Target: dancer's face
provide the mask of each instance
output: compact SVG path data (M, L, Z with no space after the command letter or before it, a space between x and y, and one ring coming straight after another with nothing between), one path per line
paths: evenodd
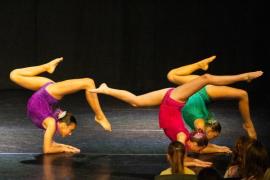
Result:
M206 128L206 135L209 141L210 140L211 140L219 136L221 134L219 132L215 131L214 131L210 128Z
M60 122L59 132L62 137L66 137L72 135L73 132L76 128L76 124L74 123L72 123L68 125L66 123L62 122L61 124Z

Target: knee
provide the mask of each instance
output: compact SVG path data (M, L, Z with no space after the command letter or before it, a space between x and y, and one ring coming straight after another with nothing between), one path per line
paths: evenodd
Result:
M169 71L167 75L167 79L171 82L173 82L174 78L174 75L172 71Z
M134 98L130 104L132 106L136 108L138 108L142 106L140 102L137 98Z
M207 73L202 75L201 74L200 78L205 81L208 82L211 80L211 75Z
M136 108L140 107L140 105L139 104L135 102L136 103L132 102L134 103L131 103L131 107L132 106Z
M84 78L83 80L86 86L86 88L95 88L95 83L93 79L89 78Z
M17 73L18 75L16 68L14 71L13 69L10 73L10 78L12 81L16 81L16 80L18 76Z
M240 99L243 99L248 100L248 95L247 91L243 90L241 90L240 89L239 94Z

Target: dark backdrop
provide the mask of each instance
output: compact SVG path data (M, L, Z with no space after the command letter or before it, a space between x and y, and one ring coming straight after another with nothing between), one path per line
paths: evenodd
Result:
M268 6L262 1L201 1L129 0L78 0L74 1L60 0L7 0L1 1L0 12L0 64L1 68L0 75L0 89L13 89L20 88L9 81L9 72L16 67L30 66L40 64L57 57L64 56L64 61L58 68L54 75L48 76L57 81L69 78L90 77L95 79L96 83L106 82L111 86L130 90L134 92L145 92L173 85L166 81L166 73L172 68L184 65L215 54L218 58L210 67L209 72L215 74L233 74L260 69L265 71L264 76L251 84L239 83L234 85L248 90L251 94L260 98L269 98L268 87L269 77L268 73L269 49Z

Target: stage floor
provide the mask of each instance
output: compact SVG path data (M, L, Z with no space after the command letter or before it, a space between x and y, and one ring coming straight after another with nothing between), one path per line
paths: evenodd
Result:
M56 137L55 141L73 145L81 149L81 154L67 154L42 155L42 144L43 132L35 127L26 116L26 104L31 92L19 90L11 90L9 91L0 91L0 174L0 179L103 179L132 179L152 179L168 166L165 155L167 147L170 142L158 126L158 107L148 108L134 108L110 97L100 96L100 102L105 113L111 122L113 130L111 133L104 131L99 125L94 122L94 116L87 104L82 93L65 97L60 104L63 109L71 110L78 120L78 127L71 137L66 138ZM220 102L212 103L210 108L222 125L222 134L213 143L232 147L237 137L245 134L241 124L242 120L238 111L237 102L233 101ZM269 131L270 127L270 122L267 115L269 105L264 104L254 101L251 105L251 114L257 131L258 139L262 141L269 151L270 147L269 141L270 135ZM222 173L224 173L231 155L225 154L197 155L191 154L195 157L206 160L213 161L216 168ZM193 168L197 173L200 168Z

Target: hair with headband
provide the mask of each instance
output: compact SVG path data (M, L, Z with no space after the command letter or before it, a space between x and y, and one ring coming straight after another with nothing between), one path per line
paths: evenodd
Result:
M221 132L221 126L219 122L213 118L210 118L205 124L206 126L211 128L211 130L219 133Z
M194 131L191 133L190 134L190 141L192 142L196 142L198 146L206 146L208 145L208 141L207 137L205 133L202 129L197 129L199 130Z
M67 124L68 125L72 124L73 122L76 126L77 124L76 118L72 115L72 113L65 111L63 111L59 113L58 118L59 122L63 122Z
M171 167L172 174L183 174L184 168L183 162L184 162L185 151L185 147L181 142L175 141L173 142L171 142L168 147L168 152L169 160Z

